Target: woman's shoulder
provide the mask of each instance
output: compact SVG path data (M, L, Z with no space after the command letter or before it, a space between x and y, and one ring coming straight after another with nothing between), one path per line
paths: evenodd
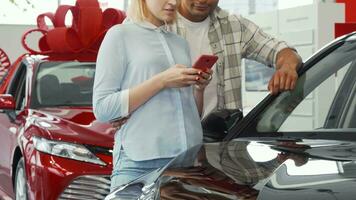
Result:
M112 26L108 31L105 36L105 38L110 38L111 41L115 43L118 42L124 42L123 39L124 37L126 41L127 40L131 40L129 39L133 37L130 37L134 31L133 28L134 28L132 24L119 24Z
M111 27L108 31L108 33L114 34L118 35L116 34L123 34L127 32L128 31L133 28L131 23L126 23L124 24L117 24Z

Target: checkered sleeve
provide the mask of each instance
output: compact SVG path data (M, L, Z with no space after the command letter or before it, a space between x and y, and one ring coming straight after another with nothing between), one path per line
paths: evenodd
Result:
M258 26L249 20L240 16L236 16L237 20L240 22L242 31L241 32L242 52L242 56L249 59L255 60L264 64L271 67L276 65L277 56L278 52L285 48L289 48L294 49L294 48L290 46L284 41L280 41L267 34L261 30Z

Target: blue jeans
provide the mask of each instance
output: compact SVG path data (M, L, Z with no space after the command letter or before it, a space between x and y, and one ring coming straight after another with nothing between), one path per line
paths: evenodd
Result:
M121 146L118 153L117 160L114 160L114 164L113 171L111 177L111 191L112 191L119 186L120 186L138 178L139 177L156 169L164 166L173 158L165 158L149 160L141 161L136 161L132 160L126 155L124 149Z

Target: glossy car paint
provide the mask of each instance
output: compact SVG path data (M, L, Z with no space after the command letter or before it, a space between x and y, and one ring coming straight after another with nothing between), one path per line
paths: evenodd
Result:
M154 198L151 194L155 192L155 199L221 199L225 200L242 199L286 199L297 200L307 196L311 199L353 199L355 192L352 188L356 188L356 175L354 171L356 167L356 155L347 152L356 150L356 142L345 143L338 141L327 140L327 145L318 147L321 143L317 143L313 140L284 140L282 139L268 138L257 140L250 139L246 140L237 139L226 144L222 143L209 143L193 148L176 158L167 166L149 174L129 184L116 193L116 199L137 199L144 196ZM130 191L135 186L142 188L146 184L145 193L143 193L138 188L133 195ZM264 151L265 157L253 155L259 151ZM337 169L341 166L346 166L341 174ZM147 187L152 180L156 180L156 184Z
M14 98L10 95L3 95L0 99L0 106L5 109L15 109L15 103Z
M113 146L114 130L111 125L98 122L93 115L91 107L60 107L42 108L34 109L30 108L30 103L33 81L36 75L36 68L40 62L51 62L45 59L40 59L36 57L23 57L21 62L15 63L9 73L7 78L0 87L4 94L8 91L8 86L12 83L14 75L21 64L26 64L26 82L25 105L23 110L9 111L3 110L0 114L0 132L1 136L0 143L0 194L2 199L14 199L14 179L17 163L22 156L25 161L25 170L27 178L28 195L29 199L38 200L45 200L58 199L60 195L69 184L78 177L86 175L107 176L111 175L112 165L112 159L111 150ZM33 142L33 136L37 136L51 140L80 144L91 148L89 149L102 148L106 151L94 151L95 155L105 162L105 166L70 159L51 155L37 151L34 147Z
M292 140L286 141L266 138L259 140L233 140L221 148L222 143L209 143L202 146L198 146L177 157L170 165L132 183L131 185L144 183L148 180L157 179L157 184L150 190L159 189L160 199L236 199L301 199L307 196L311 199L352 199L356 192L351 189L356 187L356 176L354 172L356 165L356 155L348 156L347 152L356 149L356 142L342 143L338 141L329 141L327 146L318 147L319 144L312 140ZM266 157L255 157L253 152L264 151ZM347 170L340 174L337 170L338 166L347 166ZM198 162L199 167L192 168L189 166L196 166ZM119 197L115 199L132 199ZM134 199L138 198L142 194L138 194ZM120 194L125 194L125 188ZM296 145L300 152L296 152Z
M33 144L28 143L24 150L29 153L25 154L26 165L30 168L26 171L28 183L28 189L29 199L57 199L63 191L75 178L79 176L90 175L107 175L111 174L111 158L105 160L108 165L104 167L89 163L81 162L77 161L50 155L41 153L37 151L33 148Z

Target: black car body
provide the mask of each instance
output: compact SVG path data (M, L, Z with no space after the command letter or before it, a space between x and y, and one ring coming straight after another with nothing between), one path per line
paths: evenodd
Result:
M295 90L281 93L275 96L268 96L253 110L244 118L240 120L224 115L219 115L211 120L205 130L206 141L211 141L190 149L176 157L164 167L151 172L126 185L119 187L105 199L190 199L194 200L207 199L215 200L250 199L286 199L290 200L301 199L325 200L330 199L356 199L356 32L334 41L309 59L299 71L299 78Z

